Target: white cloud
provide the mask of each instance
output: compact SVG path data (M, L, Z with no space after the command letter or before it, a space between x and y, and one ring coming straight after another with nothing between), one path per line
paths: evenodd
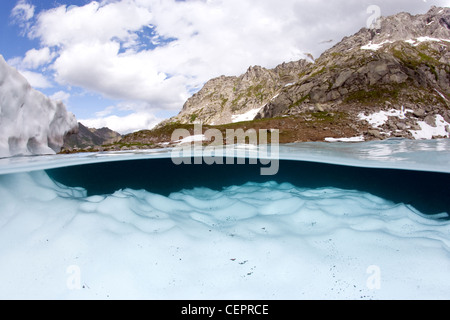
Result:
M17 69L20 69L22 64L23 59L20 57L15 57L7 60L8 65L9 65Z
M46 48L28 50L25 54L25 57L15 57L8 60L8 64L13 67L19 70L22 70L22 73L27 72L32 72L29 70L36 70L46 65L50 64L55 57L56 57L56 53L51 51L49 48L45 47ZM36 78L36 75L33 76Z
M163 120L158 118L152 114L147 112L137 112L126 116L121 117L114 115L109 116L105 117L100 117L89 119L84 119L78 120L84 125L88 127L95 128L100 128L107 127L121 134L126 134L140 130L146 129L150 130Z
M44 46L58 49L58 56L52 67L55 72L55 78L60 84L78 86L104 95L110 98L147 102L155 108L179 108L183 101L189 97L186 88L186 78L182 75L167 76L160 64L152 55L151 51L138 51L139 43L139 33L150 24L152 17L149 8L139 5L138 1L127 0L112 2L94 2L81 7L74 7L69 10L63 6L41 13L36 23L29 34L31 38L38 38Z
M56 55L55 53L50 51L49 47L45 47L41 49L32 49L28 51L27 52L21 64L23 68L37 69L39 67L47 64L50 63L55 56Z
M63 91L59 91L50 96L50 99L57 101L61 101L65 103L67 103L67 102L71 96L70 93Z
M127 42L133 41L136 37L134 33L150 23L152 15L148 9L137 5L135 1L131 0L123 0L110 3L101 4L95 1L80 7L73 6L70 10L65 6L61 6L41 13L36 24L32 29L30 33L30 37L35 38L39 38L44 45L49 46L67 47L73 44L84 43L100 42L104 43L116 39Z
M113 112L117 110L117 107L115 106L109 106L103 110L95 113L95 116L99 118L103 118L112 114L113 114Z
M25 70L19 70L19 71L27 80L32 87L38 89L43 89L50 88L53 86L47 79L43 74Z
M240 75L251 65L274 67L279 63L301 59L307 51L316 57L326 49L351 34L366 26L368 5L374 4L372 0L315 1L311 0L254 0L210 0L206 1L144 0L104 0L80 6L62 6L39 13L28 33L29 37L40 41L42 49L28 52L24 61L34 68L54 60L51 65L56 81L63 85L78 86L110 98L145 103L149 112L159 109L180 110L193 88L198 88L210 78L222 75ZM424 12L432 5L442 5L447 2L437 0L426 3L422 1L400 0L396 1L380 0L375 3L380 6L382 15L388 15L401 11ZM24 19L33 17L34 8L25 1L20 0L17 10L22 9ZM145 112L138 107L135 113L141 115Z
M21 35L25 35L28 31L32 24L31 20L35 17L35 6L31 4L26 0L19 0L16 5L11 12L11 17L13 22L22 28Z
M110 98L141 101L149 103L155 108L161 107L168 108L178 108L180 102L188 98L185 86L185 80L183 76L174 76L170 78L164 73L158 70L149 52L143 52L132 54L119 54L120 45L115 42L102 43L98 42L92 44L80 43L64 50L54 64L55 78L59 83L83 87L93 91L101 93Z
M256 5L250 1L232 0L213 2L191 1L187 2L142 0L124 0L112 2L94 2L81 7L74 7L69 10L63 6L41 13L30 33L30 37L40 39L42 46L58 48L58 56L53 66L56 80L61 84L79 86L103 94L108 97L136 101L144 101L154 108L180 109L189 95L190 88L197 88L211 78L223 74L239 74L245 71L249 65L258 64L266 66L274 66L284 61L295 60L303 57L303 50L299 44L304 30L298 25L292 12L295 1L287 1L285 10L273 10L280 7L278 2L272 1ZM153 43L164 44L154 49L139 50L140 35L151 25L156 29L156 34L147 34ZM165 43L165 39L174 39L170 44Z
M13 19L17 22L24 22L28 21L33 18L35 11L35 6L30 4L27 0L20 0L12 10L11 15Z

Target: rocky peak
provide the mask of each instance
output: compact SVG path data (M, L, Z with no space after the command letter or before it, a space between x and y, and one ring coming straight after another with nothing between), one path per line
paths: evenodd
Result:
M249 67L245 74L241 76L242 81L253 81L264 76L267 76L270 72L270 71L260 66L252 66L250 67Z
M106 127L98 129L85 127L82 123L78 123L78 130L77 134L66 135L64 139L64 144L62 152L69 152L75 150L79 150L97 148L103 145L113 143L119 141L122 137L120 134Z
M426 14L416 15L401 13L393 16L380 18L379 28L373 29L363 28L352 36L346 37L339 43L325 52L313 62L306 60L282 63L273 69L268 69L258 66L249 67L245 73L238 77L228 77L222 76L208 81L203 88L186 102L181 113L167 122L195 123L199 122L211 125L217 125L256 119L283 117L294 117L308 120L312 116L326 116L331 123L334 116L339 115L340 119L346 119L352 127L358 128L361 121L361 114L371 115L377 112L395 110L411 110L408 120L398 124L391 122L391 127L403 130L399 135L409 137L411 128L419 128L418 122L427 120L428 125L441 118L450 124L450 8L432 7ZM381 128L378 127L371 133L378 138L384 135L373 133ZM313 114L318 112L332 115Z
M426 37L436 39L450 39L450 8L442 8L433 6L426 14L412 15L404 12L391 16L379 18L379 28L362 28L359 32L352 36L346 37L339 43L324 53L326 55L333 52L338 53L358 49L362 46L370 44L379 44L390 43L398 41L402 41L413 40Z
M273 69L269 69L259 66L250 66L245 73L239 76L222 76L209 80L201 90L188 99L179 115L161 124L162 125L168 122L195 123L201 122L205 124L216 125L230 123L239 119L245 119L252 120L251 114L255 114L265 105L271 101L286 85L291 84L298 79L298 75L310 62L303 60L293 62L285 62ZM239 115L249 113L248 117L240 118Z
M286 88L257 114L256 119L286 116L303 116L313 111L324 111L344 113L351 122L359 123L361 114L372 114L394 110L411 110L407 120L400 124L403 133L397 134L411 138L411 127L418 127L418 123L427 119L426 123L435 126L436 119L443 119L444 123L450 123L450 31L446 23L450 17L450 9L433 7L427 14L414 16L404 13L381 19L379 29L362 29L353 36L344 38L341 42L322 54L312 65L307 66L299 80L293 85ZM392 122L392 128L399 128Z

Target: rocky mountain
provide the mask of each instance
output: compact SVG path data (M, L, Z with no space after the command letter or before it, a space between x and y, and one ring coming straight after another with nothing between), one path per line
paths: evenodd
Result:
M280 129L302 130L312 123L317 135L304 136L306 140L323 140L324 136L342 138L349 134L370 139L380 139L392 137L420 138L449 137L450 127L450 8L433 7L426 14L414 15L403 13L388 17L381 17L378 29L362 29L354 35L345 38L314 61L302 60L295 62L284 63L270 70L257 66L251 67L240 77L221 77L208 81L203 88L186 102L180 114L162 124L177 122L184 124L201 122L210 125L219 125L233 122L279 118L286 118L296 127ZM342 129L342 125L352 128L351 132Z
M295 82L298 78L298 73L312 63L306 60L301 60L296 62L284 63L273 69L268 69L258 66L249 67L246 73L238 77L232 76L227 77L223 76L208 81L200 91L192 96L185 104L182 110L178 116L170 120L170 122L177 121L184 123L203 123L213 125L219 125L233 122L241 114L249 112L248 120L252 120L257 113L253 112L253 117L251 115L253 110L260 108L276 96L285 86Z
M82 123L78 123L78 133L76 134L66 135L64 141L63 152L67 152L75 150L81 150L98 149L105 145L112 144L119 141L122 137L120 134L108 128L95 129L86 127Z

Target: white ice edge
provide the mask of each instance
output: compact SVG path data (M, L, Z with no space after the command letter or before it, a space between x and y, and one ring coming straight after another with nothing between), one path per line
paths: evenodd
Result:
M356 136L358 137L344 138L331 138L333 137L325 138L326 143L327 142L363 142L365 141L364 136Z
M284 160L314 162L328 164L372 168L397 169L433 172L450 173L450 139L426 140L413 140L393 139L391 140L356 143L333 143L317 142L285 144L278 146L259 147L241 145L229 146L225 149L217 148L212 152L203 148L193 149L190 155L196 157L210 156L219 157L224 156L241 157L252 159ZM35 171L90 164L123 161L153 159L161 159L180 158L184 156L182 152L173 152L178 149L169 148L161 149L110 152L100 153L85 153L66 155L56 155L25 157L0 158L0 174L6 174Z
M66 133L75 131L78 127L76 117L70 112L68 112L66 106L60 101L54 101L46 96L42 93L32 88L26 78L15 69L8 65L0 53L0 157L4 157L13 156L19 154L39 154L48 153L55 154L63 145L63 139Z

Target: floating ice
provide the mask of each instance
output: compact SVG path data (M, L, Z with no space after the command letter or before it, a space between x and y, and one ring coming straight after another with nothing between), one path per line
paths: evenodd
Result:
M31 88L26 79L13 68L8 65L0 54L0 158L22 154L22 155L41 154L54 154L59 151L63 144L63 139L66 133L77 130L78 125L74 115L68 112L62 102L55 102L46 97L41 93Z
M343 138L334 138L328 137L330 138L325 138L325 141L328 142L361 142L365 141L364 136L357 136L359 137Z

